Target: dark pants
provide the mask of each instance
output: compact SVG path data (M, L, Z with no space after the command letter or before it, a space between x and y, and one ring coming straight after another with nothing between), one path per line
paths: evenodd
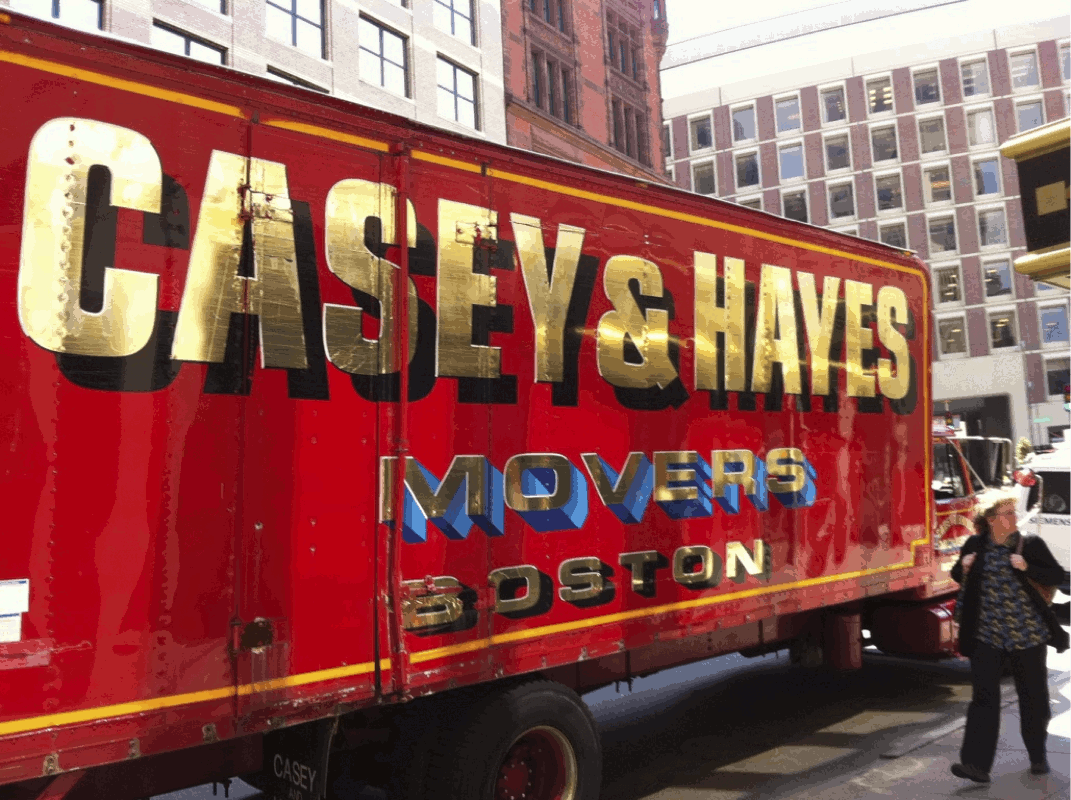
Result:
M1047 644L1018 651L1003 651L978 641L970 658L973 690L961 752L962 763L988 773L994 761L1000 725L1000 679L1006 658L1011 667L1019 700L1022 737L1032 764L1046 761L1046 742L1050 711L1046 664Z

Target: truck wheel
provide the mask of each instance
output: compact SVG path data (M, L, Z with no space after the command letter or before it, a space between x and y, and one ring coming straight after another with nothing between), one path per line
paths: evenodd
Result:
M459 713L455 723L439 731L438 741L431 751L426 780L427 796L457 800L598 800L601 777L601 743L594 718L576 693L559 683L535 678L478 699Z

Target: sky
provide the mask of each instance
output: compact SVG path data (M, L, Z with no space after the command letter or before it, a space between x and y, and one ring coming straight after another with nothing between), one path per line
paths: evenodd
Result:
M661 76L663 95L667 100L688 95L698 88L725 85L759 73L768 74L788 71L798 67L898 47L918 49L938 39L1011 26L1068 15L1071 5L1065 0L855 0L752 0L748 2L714 2L710 0L666 0L669 38ZM735 47L744 41L754 41L771 31L800 31L816 24L823 26L864 14L882 18L826 29L779 43L776 47L753 47L706 59L699 58L714 46ZM927 10L910 13L895 13L922 7Z

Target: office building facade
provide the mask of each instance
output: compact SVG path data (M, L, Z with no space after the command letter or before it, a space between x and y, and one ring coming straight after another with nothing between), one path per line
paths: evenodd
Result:
M677 186L801 221L913 250L932 268L934 413L960 416L969 433L1029 438L1037 445L1058 437L1069 424L1062 393L1069 374L1067 291L1035 284L1015 272L1012 261L1026 252L1015 164L999 155L999 145L1018 132L1067 116L1071 82L1066 17L874 52L764 75L748 74L746 80L704 88L666 102L664 162Z
M505 142L505 120L502 87L502 56L499 0L191 0L0 0L13 10L83 30L117 36L180 55L351 100L421 122L498 142Z

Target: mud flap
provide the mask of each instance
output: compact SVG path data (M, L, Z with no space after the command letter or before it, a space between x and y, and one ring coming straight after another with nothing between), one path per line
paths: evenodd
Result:
M264 758L258 786L269 796L282 800L324 800L327 792L327 771L331 742L337 728L338 720L334 718L299 725L273 732L264 736Z

